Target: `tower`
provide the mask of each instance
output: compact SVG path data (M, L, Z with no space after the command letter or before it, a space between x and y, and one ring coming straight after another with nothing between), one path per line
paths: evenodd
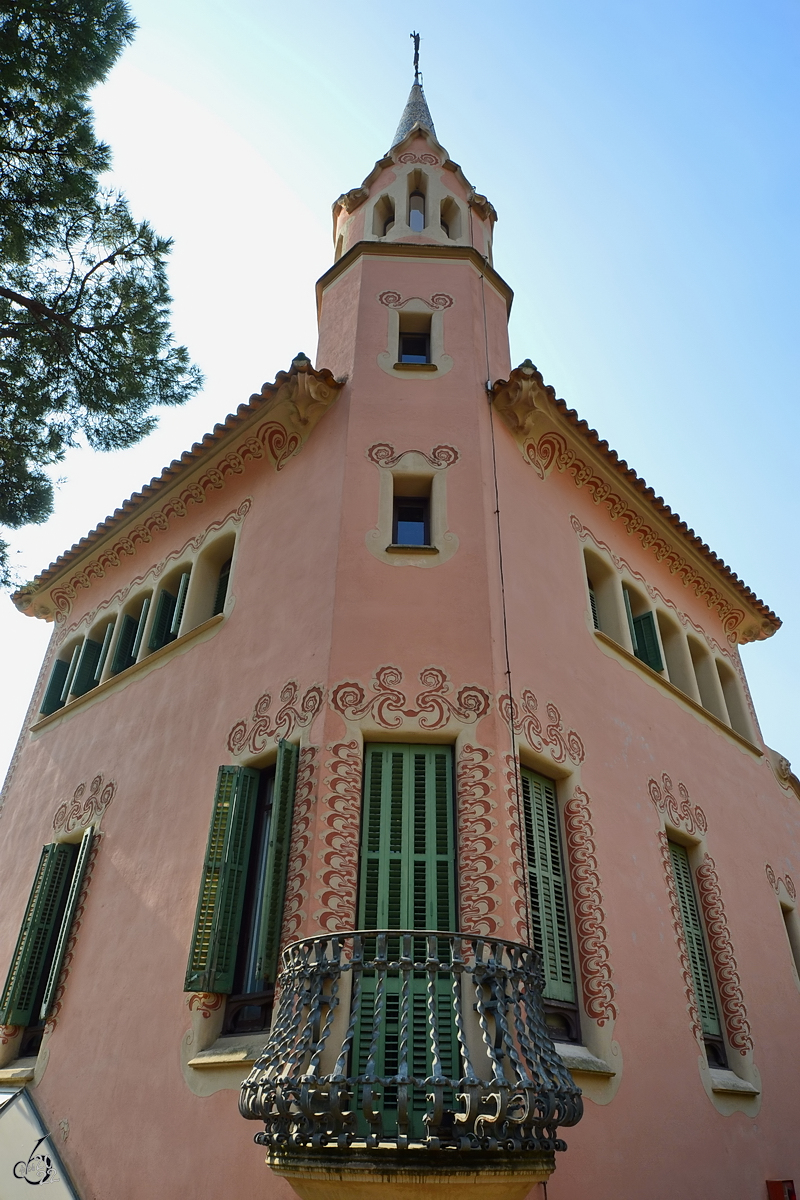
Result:
M777 631L774 614L554 392L529 359L512 370L506 325L513 293L491 264L495 211L440 145L421 85L416 78L392 145L363 182L333 204L334 263L318 282L319 343L315 367L304 354L13 598L23 613L54 622L53 639L5 789L0 850L0 959L10 965L0 1001L0 1087L26 1087L52 1141L67 1120L64 1166L78 1196L278 1196L477 1189L520 1198L549 1178L550 1198L722 1195L743 1199L800 1174L791 1113L797 1050L784 1031L800 1018L797 778L761 737L736 647Z

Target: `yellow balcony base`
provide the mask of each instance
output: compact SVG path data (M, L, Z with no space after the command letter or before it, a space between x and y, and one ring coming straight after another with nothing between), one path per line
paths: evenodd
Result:
M464 1200L471 1197L482 1200L523 1200L535 1184L547 1181L554 1169L554 1155L550 1152L521 1152L517 1154L447 1151L330 1151L269 1152L266 1161L275 1173L285 1178L302 1200L387 1200L387 1195L417 1200Z

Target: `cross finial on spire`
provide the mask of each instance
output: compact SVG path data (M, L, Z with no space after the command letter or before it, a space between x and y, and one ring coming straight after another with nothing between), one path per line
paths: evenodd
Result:
M420 34L417 32L412 32L410 35L414 43L414 60L415 82L417 85L420 81L419 62L419 54Z

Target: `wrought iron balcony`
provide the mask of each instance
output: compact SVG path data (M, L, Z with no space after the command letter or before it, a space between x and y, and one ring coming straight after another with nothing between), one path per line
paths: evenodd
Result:
M541 997L542 977L538 956L530 947L478 935L408 931L362 931L302 939L285 949L278 984L279 1001L266 1048L242 1087L239 1108L245 1117L266 1123L254 1140L268 1148L268 1160L275 1165L297 1159L377 1160L393 1150L392 1161L431 1161L430 1155L454 1165L464 1158L451 1152L479 1151L474 1160L538 1160L547 1176L553 1168L554 1151L566 1149L557 1127L575 1125L583 1115L580 1091L555 1051L545 1023Z

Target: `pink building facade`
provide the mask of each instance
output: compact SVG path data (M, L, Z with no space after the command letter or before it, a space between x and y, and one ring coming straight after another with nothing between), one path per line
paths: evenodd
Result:
M506 325L513 293L491 264L495 212L439 144L420 88L415 84L393 146L363 183L334 204L335 262L318 283L318 366L302 356L13 598L21 612L53 623L53 639L2 796L0 854L0 1089L26 1088L82 1200L320 1196L481 1188L490 1194L555 1200L788 1196L799 1175L800 787L787 762L763 743L737 646L773 635L781 622L552 390L529 360L512 370Z

